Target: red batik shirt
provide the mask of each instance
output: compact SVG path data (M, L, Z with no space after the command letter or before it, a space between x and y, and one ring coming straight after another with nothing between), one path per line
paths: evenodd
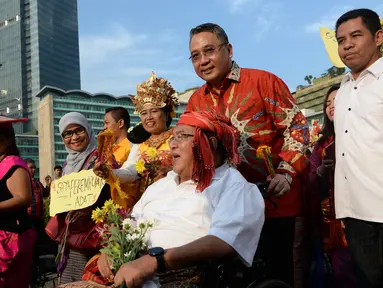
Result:
M301 212L301 202L299 173L303 171L308 163L308 159L305 155L307 151L309 142L309 131L307 121L299 109L284 82L273 74L260 70L240 68L234 61L231 71L223 82L219 96L208 83L199 88L191 97L188 103L186 111L214 110L225 115L230 118L233 124L241 133L241 142L239 150L242 160L239 170L249 182L255 183L261 181L265 181L268 174L264 161L256 157L256 149L261 145L267 145L272 148L273 162L277 173L286 175L292 182L290 191L280 199L269 197L277 204L277 208L266 200L266 217L270 218L299 216Z

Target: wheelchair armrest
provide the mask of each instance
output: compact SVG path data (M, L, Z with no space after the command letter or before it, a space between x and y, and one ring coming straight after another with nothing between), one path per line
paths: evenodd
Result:
M225 284L239 273L241 273L247 268L241 260L237 256L237 258L231 260L225 261L215 261L213 260L206 262L199 266L201 272L200 283L200 288L213 288L226 287Z

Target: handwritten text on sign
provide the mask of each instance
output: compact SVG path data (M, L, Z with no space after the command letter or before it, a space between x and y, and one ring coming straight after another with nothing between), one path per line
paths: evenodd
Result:
M50 215L53 216L57 214L73 210L76 210L88 207L94 204L97 200L105 183L104 180L94 174L92 170L86 170L79 172L70 174L52 182L50 191L51 195L50 211Z
M340 58L338 52L338 45L335 33L335 31L327 28L320 28L320 34L325 45L326 50L331 61L334 66L338 68L343 68L346 66L345 65Z

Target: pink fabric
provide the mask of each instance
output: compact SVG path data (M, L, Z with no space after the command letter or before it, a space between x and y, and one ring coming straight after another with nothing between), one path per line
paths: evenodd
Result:
M28 288L31 281L32 268L33 264L33 249L36 238L36 231L32 228L21 234L19 234L0 230L0 288Z
M36 234L34 229L30 229L21 234L0 230L0 288L28 288L31 280L33 257L33 249L35 242ZM25 168L28 172L28 168L23 159L17 156L8 156L0 162L0 181L4 177L13 166L19 166Z
M17 156L7 156L7 157L3 159L0 163L0 180L4 177L13 166L19 166L25 168L29 172L28 167L24 160L21 158Z

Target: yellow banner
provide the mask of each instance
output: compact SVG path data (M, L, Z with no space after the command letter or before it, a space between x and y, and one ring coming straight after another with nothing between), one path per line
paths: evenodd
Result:
M333 30L326 28L320 28L320 34L325 46L328 55L333 65L338 68L344 68L345 66L338 54L338 45L335 34L335 30Z
M95 175L92 170L84 170L77 173L72 173L52 182L50 192L51 196L50 203L50 216L53 216L59 213L67 212L72 210L76 210L88 207L94 204L97 200L105 183L103 179Z

